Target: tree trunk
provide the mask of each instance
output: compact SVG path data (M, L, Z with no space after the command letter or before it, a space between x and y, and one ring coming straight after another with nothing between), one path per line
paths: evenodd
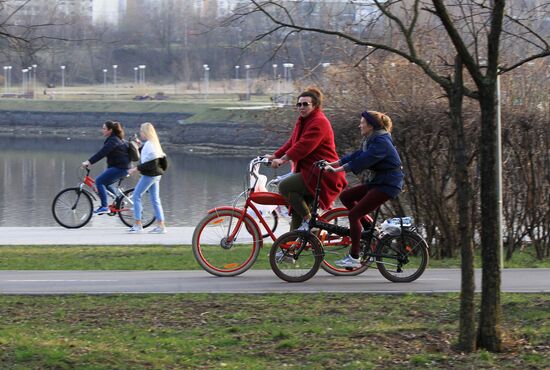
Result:
M501 279L499 261L499 228L500 216L498 210L498 197L497 190L498 186L497 149L496 104L496 84L488 83L480 92L480 105L482 118L481 139L479 144L480 152L481 182L481 235L482 273L482 288L481 307L477 346L493 352L502 352L501 308L500 299Z
M455 80L453 84L448 90L450 114L454 136L451 140L455 161L454 167L457 192L457 205L459 217L459 223L458 228L461 252L461 289L459 331L459 341L458 346L462 351L469 352L475 351L476 347L475 316L475 306L474 299L475 291L474 268L474 256L472 230L469 222L471 209L471 187L468 175L468 165L467 142L464 130L464 123L462 117L463 95L463 68L461 60L458 55L455 61Z

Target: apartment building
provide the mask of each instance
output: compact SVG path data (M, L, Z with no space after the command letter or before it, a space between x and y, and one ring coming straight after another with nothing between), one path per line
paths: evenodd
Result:
M63 18L69 18L73 19L77 17L82 23L91 23L93 14L93 0L6 0L4 4L4 14L14 14L10 19L16 24L26 24L37 23L45 21L54 21Z

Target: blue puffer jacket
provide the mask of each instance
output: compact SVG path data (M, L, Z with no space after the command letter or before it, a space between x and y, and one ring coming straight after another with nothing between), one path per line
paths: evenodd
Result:
M343 156L340 161L346 171L357 174L366 169L370 170L374 172L374 176L365 183L372 185L394 198L402 191L404 174L402 168L402 163L398 153L392 141L391 136L386 130L378 130L364 140L362 148L350 154Z
M130 159L128 153L127 144L117 136L115 134L111 134L104 142L103 147L95 154L89 159L90 164L94 164L106 156L107 158L107 163L108 167L114 167L124 169L130 168Z

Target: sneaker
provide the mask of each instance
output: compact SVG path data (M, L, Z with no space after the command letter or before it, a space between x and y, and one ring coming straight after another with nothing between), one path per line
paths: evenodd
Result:
M149 231L149 234L166 234L167 232L167 231L166 227L162 227L158 226Z
M99 215L102 214L109 213L110 211L108 207L101 207L97 208L94 212L94 213Z
M295 263L295 259L291 256L287 254L285 256L285 253L281 250L279 250L276 254L275 258L277 263L285 262L288 263Z
M304 231L309 232L310 230L309 221L303 221L301 225L295 230L298 231Z
M358 257L357 259L352 257L348 254L341 260L339 260L335 261L335 265L340 267L349 268L358 268L362 267L360 259Z
M144 230L143 229L142 225L140 225L134 224L128 231L128 233L140 233Z

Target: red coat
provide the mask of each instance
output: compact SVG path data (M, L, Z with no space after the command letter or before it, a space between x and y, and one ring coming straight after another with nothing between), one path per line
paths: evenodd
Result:
M339 158L336 152L332 127L329 121L320 109L315 109L306 118L299 117L289 140L273 154L278 158L286 154L294 163L294 172L300 172L309 192L314 195L319 170L313 165L315 162L323 159L331 162L337 161ZM319 199L319 204L322 209L326 209L330 208L334 200L341 192L346 187L347 183L344 172L337 173L324 173L321 183L321 193Z

